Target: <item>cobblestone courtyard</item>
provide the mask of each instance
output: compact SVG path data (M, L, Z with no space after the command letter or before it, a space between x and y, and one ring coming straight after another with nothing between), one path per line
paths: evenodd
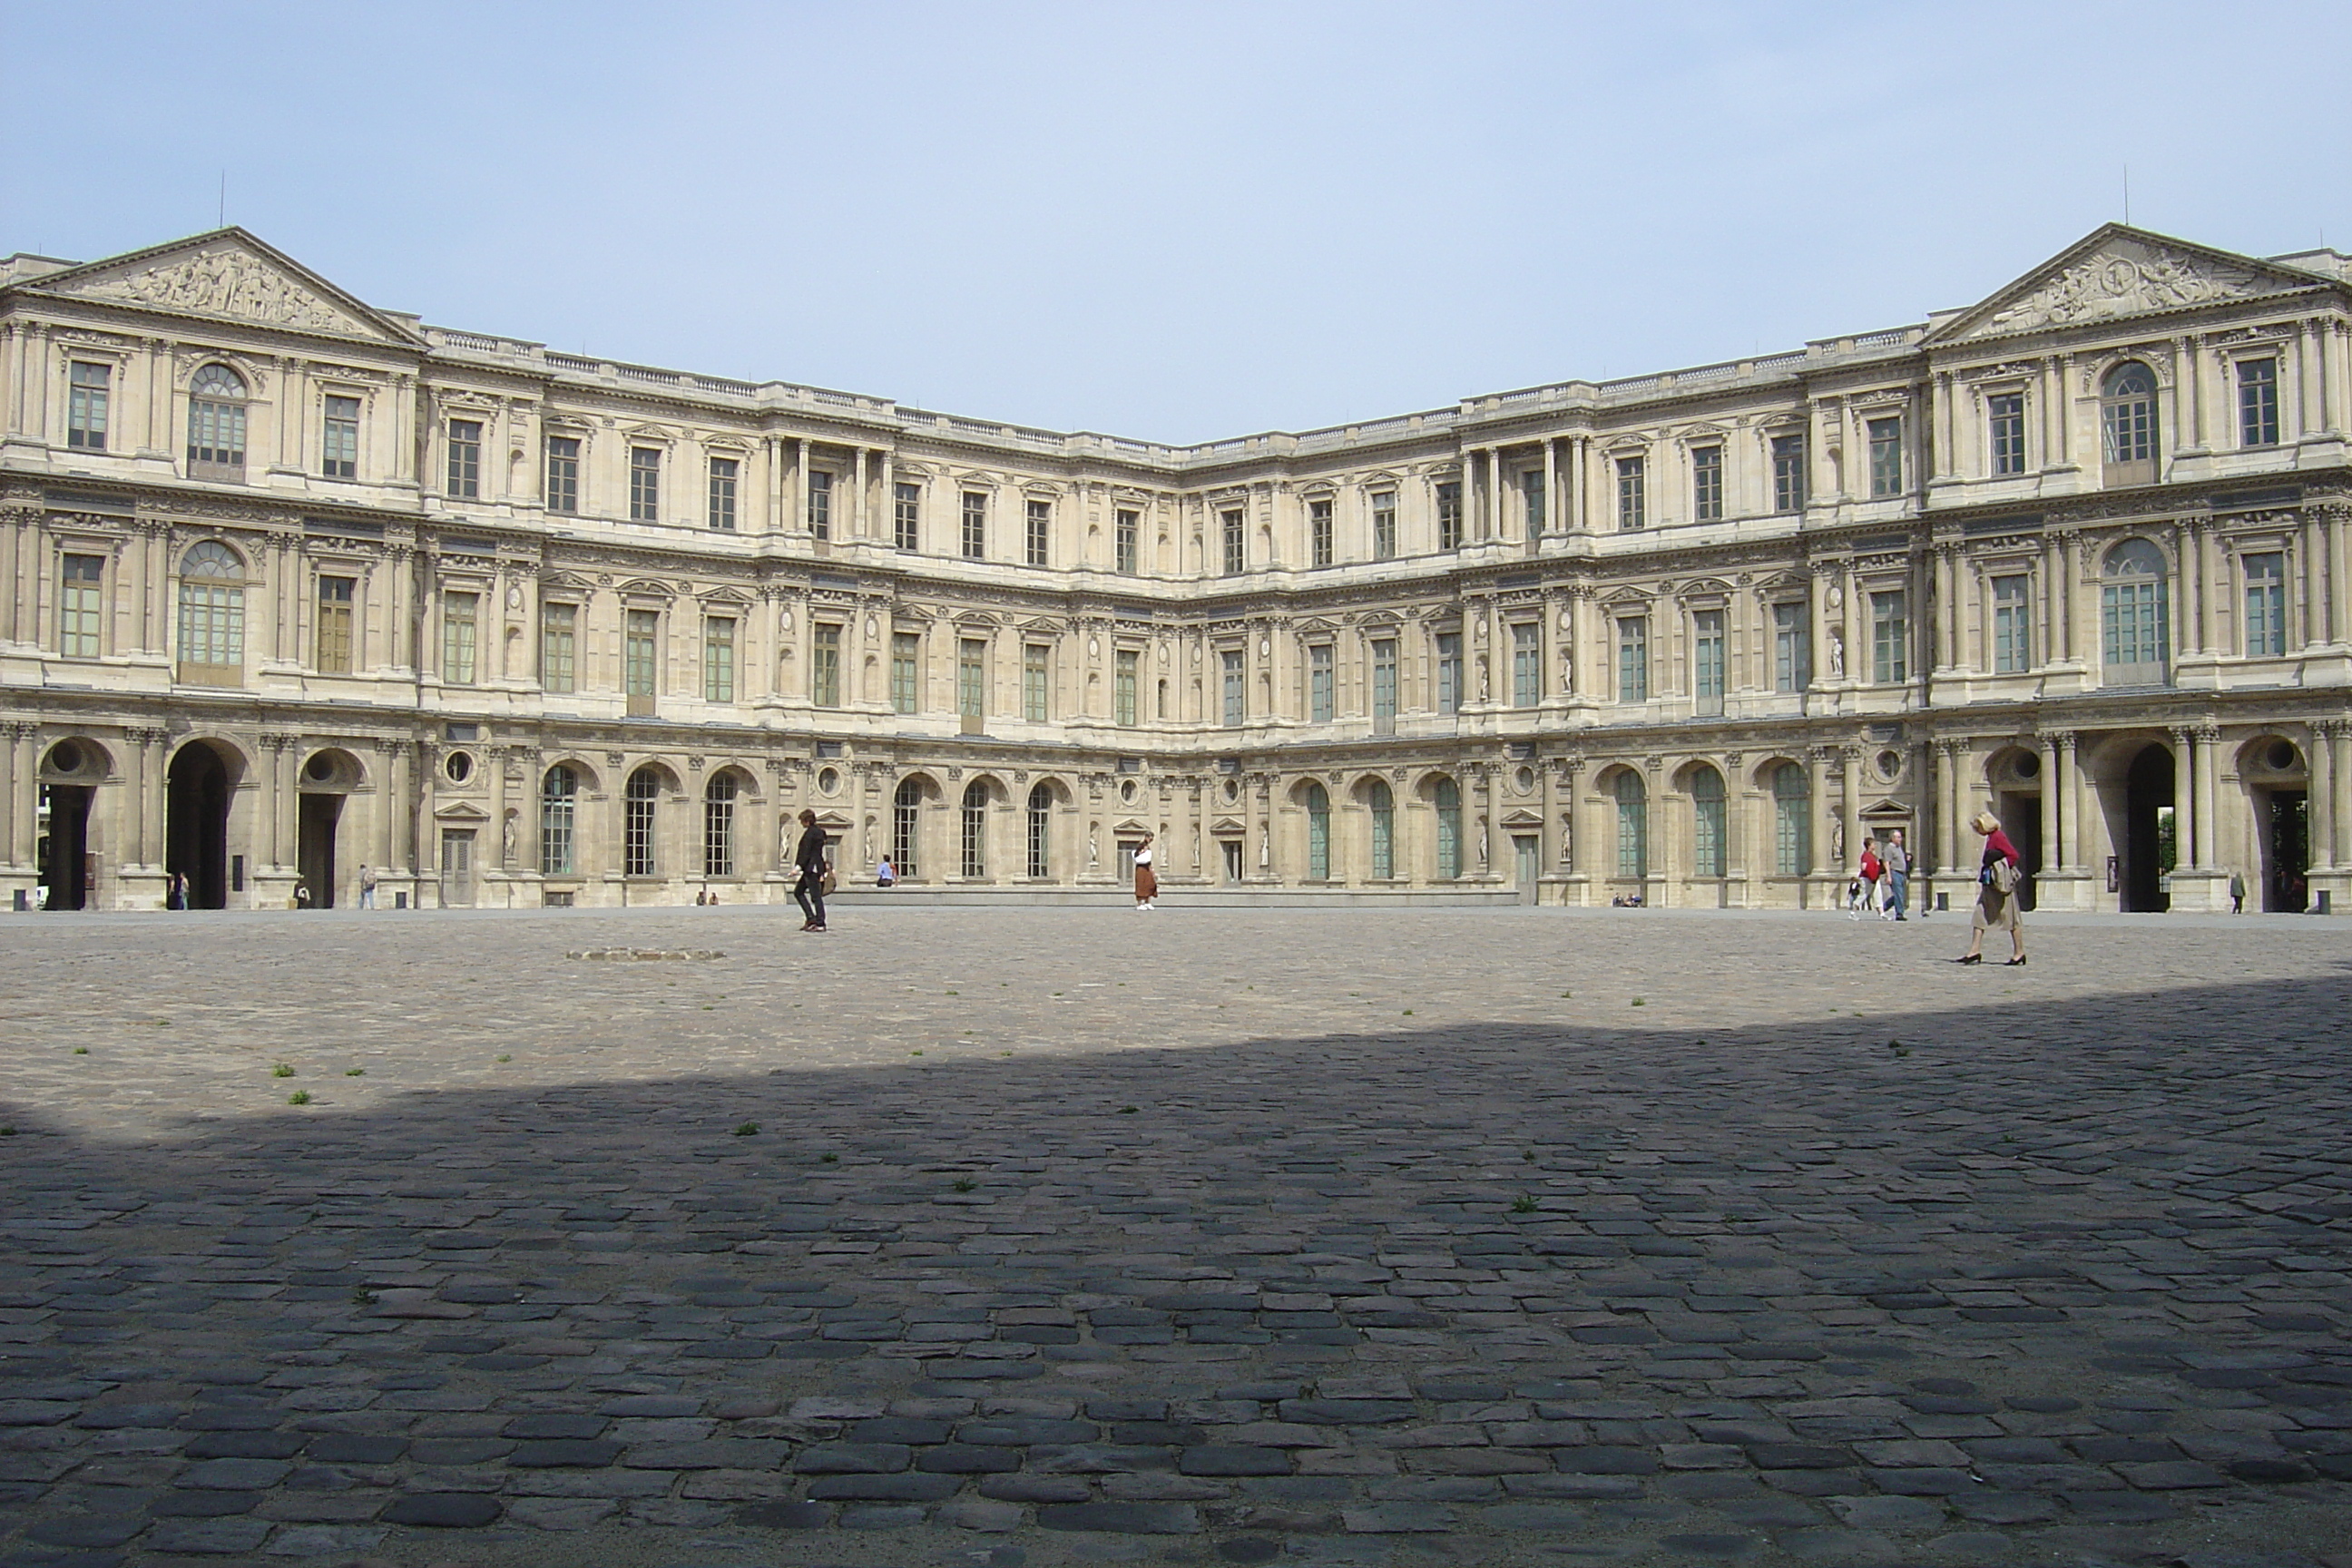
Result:
M2028 969L1953 967L1962 923L1629 912L865 910L809 938L779 910L13 918L0 927L0 996L9 1026L0 1097L0 1563L784 1564L1355 1563L2352 1564L2352 1384L2346 937L2317 921L2095 921L2039 928ZM570 957L611 947L724 953L659 960Z

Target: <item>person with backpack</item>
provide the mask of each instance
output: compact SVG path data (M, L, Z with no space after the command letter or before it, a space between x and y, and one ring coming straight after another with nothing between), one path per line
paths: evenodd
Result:
M1979 894L1972 914L1970 944L1966 953L1952 962L1966 964L1981 963L1981 947L1988 930L2000 929L2008 931L2014 952L2006 966L2024 966L2027 962L2018 909L2018 892L2022 872L2021 857L1990 812L1980 812L1972 819L1971 827L1986 839L1979 879Z

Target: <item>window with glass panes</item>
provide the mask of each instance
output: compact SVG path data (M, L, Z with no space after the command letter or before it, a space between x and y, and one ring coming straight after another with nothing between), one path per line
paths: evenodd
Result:
M1993 606L1993 668L1996 673L2021 673L2032 668L2030 576L2020 574L1994 577L1991 582Z
M1439 778L1433 793L1436 858L1436 877L1442 879L1458 879L1463 874L1463 816L1459 785L1452 778Z
M1775 603L1772 606L1774 632L1774 690L1784 693L1802 692L1811 685L1812 676L1811 605L1802 601Z
M464 685L475 683L477 669L478 595L467 592L453 592L444 595L442 608L443 653L441 672L444 682Z
M984 719L986 712L986 662L987 644L984 639L962 638L958 642L958 697L960 716L970 719Z
M2245 582L2245 654L2250 657L2283 656L2286 650L2286 599L2284 553L2263 552L2242 557Z
M1050 501L1030 498L1025 504L1024 559L1028 565L1044 566L1049 563L1052 509Z
M1811 791L1809 776L1801 766L1791 762L1778 765L1771 778L1775 810L1775 874L1786 877L1805 875L1811 868Z
M446 494L457 499L477 499L479 495L482 453L483 423L478 420L450 420L446 426Z
M1538 706L1542 699L1543 688L1541 652L1541 626L1536 622L1517 622L1511 625L1513 706L1523 708Z
M104 558L97 555L68 553L62 556L58 616L60 654L69 658L97 658L101 653L102 584Z
M659 520L659 500L661 454L657 448L634 447L630 451L629 487L629 517L632 521L654 522Z
M1616 774L1614 792L1617 812L1616 875L1620 879L1640 879L1647 877L1647 837L1648 822L1646 788L1641 776L1628 768Z
M1901 590L1875 592L1869 595L1872 623L1872 679L1878 684L1899 683L1907 679L1907 594Z
M550 769L543 779L541 801L541 838L540 870L548 876L567 876L574 873L576 798L578 791L578 775L570 766L560 764Z
M1618 700L1624 703L1645 702L1649 696L1647 636L1648 623L1645 616L1617 616Z
M241 681L244 619L243 563L226 544L207 539L191 547L182 560L179 602L179 679L194 683L232 686Z
M705 619L704 656L703 668L705 701L716 704L730 704L736 700L736 656L738 620L732 616L711 616Z
M1901 495L1904 487L1903 422L1899 416L1869 419L1865 424L1868 451L1871 494L1874 499Z
M891 658L890 677L893 710L903 715L919 711L920 645L919 633L894 632L891 637Z
M1330 805L1328 793L1321 784L1310 781L1301 794L1307 821L1307 878L1311 880L1328 880L1330 876Z
M580 504L579 488L581 444L580 438L550 436L544 442L544 500L548 511L564 514L577 514Z
M1245 568L1244 534L1244 514L1241 509L1228 509L1219 512L1223 569L1224 574L1240 574Z
M967 786L961 802L961 875L967 879L981 879L986 876L986 816L989 795L985 785L976 779Z
M1311 722L1328 723L1335 716L1336 651L1332 644L1313 644L1308 649L1308 718Z
M1245 694L1244 656L1239 650L1227 649L1221 653L1222 699L1222 721L1225 727L1240 727L1245 721Z
M2265 358L2238 362L2236 368L2242 447L2276 446L2280 437L2279 407L2276 359Z
M1439 633L1435 638L1437 689L1437 710L1444 715L1458 713L1465 700L1462 638L1459 633Z
M894 792L890 858L900 879L912 879L919 875L919 814L922 802L921 786L913 779L903 780Z
M76 361L69 365L69 392L68 414L67 446L74 449L102 450L106 447L109 421L110 366Z
M1539 538L1546 531L1548 524L1547 475L1543 468L1526 469L1519 475L1528 536L1531 539Z
M1394 803L1392 791L1385 781L1375 779L1370 784L1365 796L1370 816L1370 876L1377 880L1392 879L1394 875Z
M348 479L356 477L359 440L360 399L354 397L330 395L325 397L322 428L322 473L325 477Z
M2024 397L2021 393L1995 394L1987 398L1988 429L1991 473L1996 476L2012 476L2026 473Z
M541 681L544 691L567 694L576 689L575 658L579 607L569 603L548 603L542 605L541 634Z
M624 847L624 874L632 877L649 877L655 874L656 821L660 786L658 776L649 768L640 768L629 775L625 787Z
M1139 511L1135 509L1118 509L1115 517L1115 532L1116 570L1121 574L1133 574L1139 571Z
M1693 805L1694 847L1693 875L1717 879L1727 874L1727 814L1726 787L1721 774L1712 768L1702 766L1692 774L1690 791Z
M975 560L983 559L986 552L987 496L983 493L966 491L961 496L961 547L963 557Z
M842 626L833 623L817 623L813 628L810 699L814 705L825 708L839 707L841 700L841 658Z
M624 659L625 693L631 713L648 713L659 691L658 639L660 619L658 612L648 609L628 609L625 622Z
M1718 521L1724 516L1724 448L1719 446L1706 446L1692 450L1693 516L1696 521Z
M1031 722L1046 722L1050 716L1050 678L1049 647L1044 644L1030 643L1023 646L1023 700L1024 720Z
M735 875L734 817L738 786L736 774L723 771L710 776L705 790L703 875L708 878L730 878Z
M1044 880L1050 877L1051 816L1055 798L1051 784L1041 783L1033 787L1027 801L1027 871L1032 879Z
M1446 481L1437 485L1435 490L1437 546L1441 551L1459 549L1464 541L1463 518L1463 487L1459 481Z
M1692 616L1692 687L1696 712L1702 716L1717 716L1723 713L1726 679L1726 616L1721 608L1695 611Z
M740 467L740 459L724 457L712 457L708 459L706 520L708 527L714 531L733 531L738 530L738 500Z
M920 487L916 483L894 482L894 543L898 550L911 552L919 550L920 543Z
M1310 562L1316 567L1330 566L1334 561L1334 502L1328 497L1310 500L1308 504Z
M1370 709L1375 733L1393 733L1398 710L1399 692L1399 647L1395 637L1371 639Z
M833 490L835 476L825 469L811 468L806 477L806 523L813 539L828 542L831 537Z
M2156 383L2152 371L2137 362L2126 362L2112 370L2102 382L2102 431L2105 463L2126 467L2126 477L2140 477L2132 465L2152 464L2156 442Z
M321 575L318 580L315 667L322 674L349 674L352 668L352 621L355 579L347 576Z
M1773 475L1773 506L1776 513L1795 513L1804 510L1806 491L1806 440L1801 434L1772 437L1770 447Z
M242 378L224 364L206 364L194 374L190 386L188 456L192 473L198 477L235 479L243 478L247 428L247 386Z
M1373 556L1377 560L1385 561L1395 558L1398 546L1396 497L1393 491L1381 491L1370 496Z
M1114 690L1114 721L1120 726L1134 726L1138 721L1138 692L1140 658L1139 650L1129 648L1115 649Z
M1618 526L1622 531L1638 531L1646 525L1645 459L1638 455L1616 458L1615 463Z

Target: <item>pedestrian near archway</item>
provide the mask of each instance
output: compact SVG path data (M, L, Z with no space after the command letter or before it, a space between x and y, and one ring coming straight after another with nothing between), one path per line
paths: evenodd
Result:
M826 838L813 809L803 809L798 817L802 831L793 857L797 874L793 895L804 912L803 931L823 932L827 929L824 898L825 879L831 869L825 855Z
M1146 832L1132 856L1136 908L1139 911L1153 910L1157 887L1156 874L1154 870L1153 836Z
M1990 930L2006 930L2012 943L2013 955L2005 964L2022 967L2027 962L2018 909L2019 882L2022 873L2021 858L1991 813L1980 812L1972 819L1971 827L1985 839L1979 879L1979 893L1972 916L1970 943L1968 952L1954 962L1964 964L1979 963L1986 932Z

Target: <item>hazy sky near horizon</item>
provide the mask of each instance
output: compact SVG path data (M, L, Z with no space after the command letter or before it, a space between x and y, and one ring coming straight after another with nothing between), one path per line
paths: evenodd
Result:
M0 0L7 155L0 158L0 247L89 260L215 226L225 174L227 216L371 303L572 351L732 376L813 383L992 419L1180 442L1382 416L1550 380L1642 374L1902 323L1980 298L2125 209L2137 225L2257 255L2352 243L2352 98L2342 86L2352 6L2333 3L1643 4L73 4Z

